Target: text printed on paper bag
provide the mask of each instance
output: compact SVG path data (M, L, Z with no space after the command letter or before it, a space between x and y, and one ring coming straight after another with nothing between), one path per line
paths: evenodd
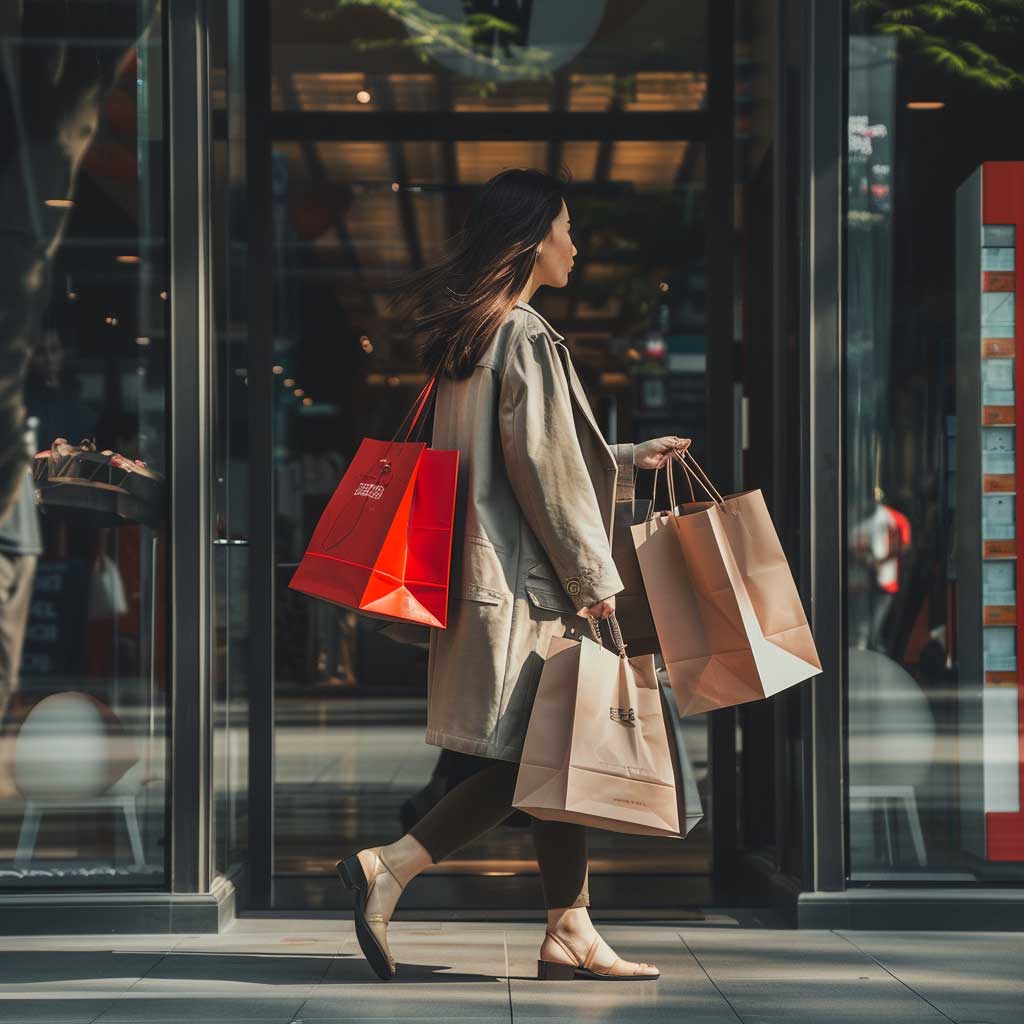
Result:
M377 499L381 498L384 492L384 486L377 484L364 483L358 485L354 492L354 496L364 496L373 499Z

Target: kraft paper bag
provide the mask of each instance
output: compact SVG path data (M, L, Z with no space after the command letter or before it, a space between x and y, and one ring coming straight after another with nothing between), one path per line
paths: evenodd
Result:
M821 672L821 665L794 580L760 490L722 497L688 454L679 460L711 497L711 501L687 503L631 529L661 645L662 654L680 714L685 716L770 696Z
M614 507L612 542L612 557L625 588L616 595L616 616L630 654L634 656L660 653L660 645L631 533L632 527L649 519L651 507L656 500L658 475L656 469L652 499L635 499L635 473L628 491L628 497L617 500Z
M618 499L615 504L612 543L613 559L625 588L616 595L616 616L629 652L632 656L661 653L661 648L632 534L632 527L644 523L652 517L652 509L658 509L659 468L654 471L651 498L639 499L635 497L636 473L632 478L627 497ZM673 476L669 468L666 473L669 507L676 507ZM689 488L691 501L695 501L693 486L691 481Z
M558 637L551 640L528 726L512 805L540 819L570 822L622 833L679 837L680 830L673 763L653 657L625 658L585 636L580 641Z

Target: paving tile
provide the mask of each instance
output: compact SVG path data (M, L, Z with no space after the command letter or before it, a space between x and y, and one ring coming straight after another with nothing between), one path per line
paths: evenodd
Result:
M296 1020L319 1024L329 1021L358 1019L375 1020L457 1021L487 1019L507 1022L511 1020L507 983L503 980L488 982L470 981L433 974L409 976L407 972L402 972L389 982L337 984L319 986L296 1014Z
M514 1021L550 1024L560 1021L613 1021L617 1024L651 1024L683 1019L689 1024L737 1024L737 1018L680 941L677 927L632 927L604 925L601 929L602 935L616 951L627 958L656 964L662 972L658 981L615 982L578 979L571 982L537 981L536 961L540 937L532 936L528 944L516 936L509 937L510 984Z
M863 978L883 980L887 977L885 971L839 936L829 931L790 930L683 929L678 932L681 939L714 981L733 979L757 980L814 979L859 980Z
M7 951L0 954L0 1000L28 993L62 992L70 988L80 993L120 992L128 989L157 964L164 954L160 952L122 952L79 950L29 950L25 951Z
M181 995L177 997L128 995L114 1002L96 1020L96 1024L179 1024L186 1022L193 1024L204 1019L225 1024L229 1021L252 1021L261 1024L290 1024L306 997L305 993L284 996Z
M220 934L224 936L252 934L268 937L278 934L303 934L336 933L338 937L343 937L352 930L351 913L342 911L319 911L312 914L283 917L273 913L247 915L236 919Z
M354 935L343 938L328 933L272 933L266 936L255 933L224 933L219 935L197 936L182 942L174 951L176 955L192 955L206 953L223 955L232 953L242 956L272 955L282 957L299 957L307 959L330 959L344 951L357 948Z
M842 936L865 953L871 955L902 982L954 1020L990 1024L1019 1024L1024 1018L1024 936L1018 933L842 932Z
M178 994L184 986L194 995L243 993L256 999L262 994L269 996L306 992L321 980L331 963L331 958L296 954L248 954L229 951L198 951L168 954L133 987L132 994L144 998L165 994ZM280 989L291 989L287 993Z
M831 978L762 980L728 980L718 982L718 987L744 1024L846 1024L950 1024L947 1018L892 978L855 981Z
M0 1022L15 1024L89 1024L112 1003L111 997L93 992L80 992L68 990L59 998L46 998L30 993L16 995L6 992L0 995Z
M37 950L106 951L124 951L169 952L189 936L179 934L169 935L124 935L93 934L89 935L29 936L0 936L0 952Z
M506 957L504 933L493 928L468 932L417 932L412 929L401 929L394 926L389 927L389 944L397 965L397 973L391 984L408 980L422 981L436 978L451 982L470 983L486 983L506 979ZM354 941L331 964L321 985L360 983L377 979Z
M399 1017L370 1017L360 1016L354 1017L349 1015L327 1018L317 1018L314 1022L300 1014L291 1024L336 1024L394 1024L422 1024L423 1020L431 1018L403 1016ZM460 1024L511 1024L511 1019L507 1004L503 1009L485 1016L469 1017L461 1016L457 1018ZM203 1024L203 1022L190 1021L189 1024ZM218 1024L232 1024L232 1022L218 1022Z

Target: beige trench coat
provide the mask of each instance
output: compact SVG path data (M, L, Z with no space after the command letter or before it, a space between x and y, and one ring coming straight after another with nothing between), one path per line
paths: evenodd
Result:
M546 650L551 636L586 630L577 612L624 589L610 552L617 481L632 487L633 445L606 445L561 335L526 303L518 303L468 379L441 378L436 399L432 447L460 451L448 628L430 630L426 742L459 752L518 762Z

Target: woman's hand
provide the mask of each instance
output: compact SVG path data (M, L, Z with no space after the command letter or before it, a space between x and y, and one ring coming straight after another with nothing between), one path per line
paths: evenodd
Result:
M684 452L691 445L691 439L674 436L665 436L658 438L652 439L634 446L634 463L637 467L647 469L656 469L663 468L674 451Z
M599 619L604 619L609 617L615 613L615 597L614 595L609 598L581 610L579 614L584 617L590 616Z

